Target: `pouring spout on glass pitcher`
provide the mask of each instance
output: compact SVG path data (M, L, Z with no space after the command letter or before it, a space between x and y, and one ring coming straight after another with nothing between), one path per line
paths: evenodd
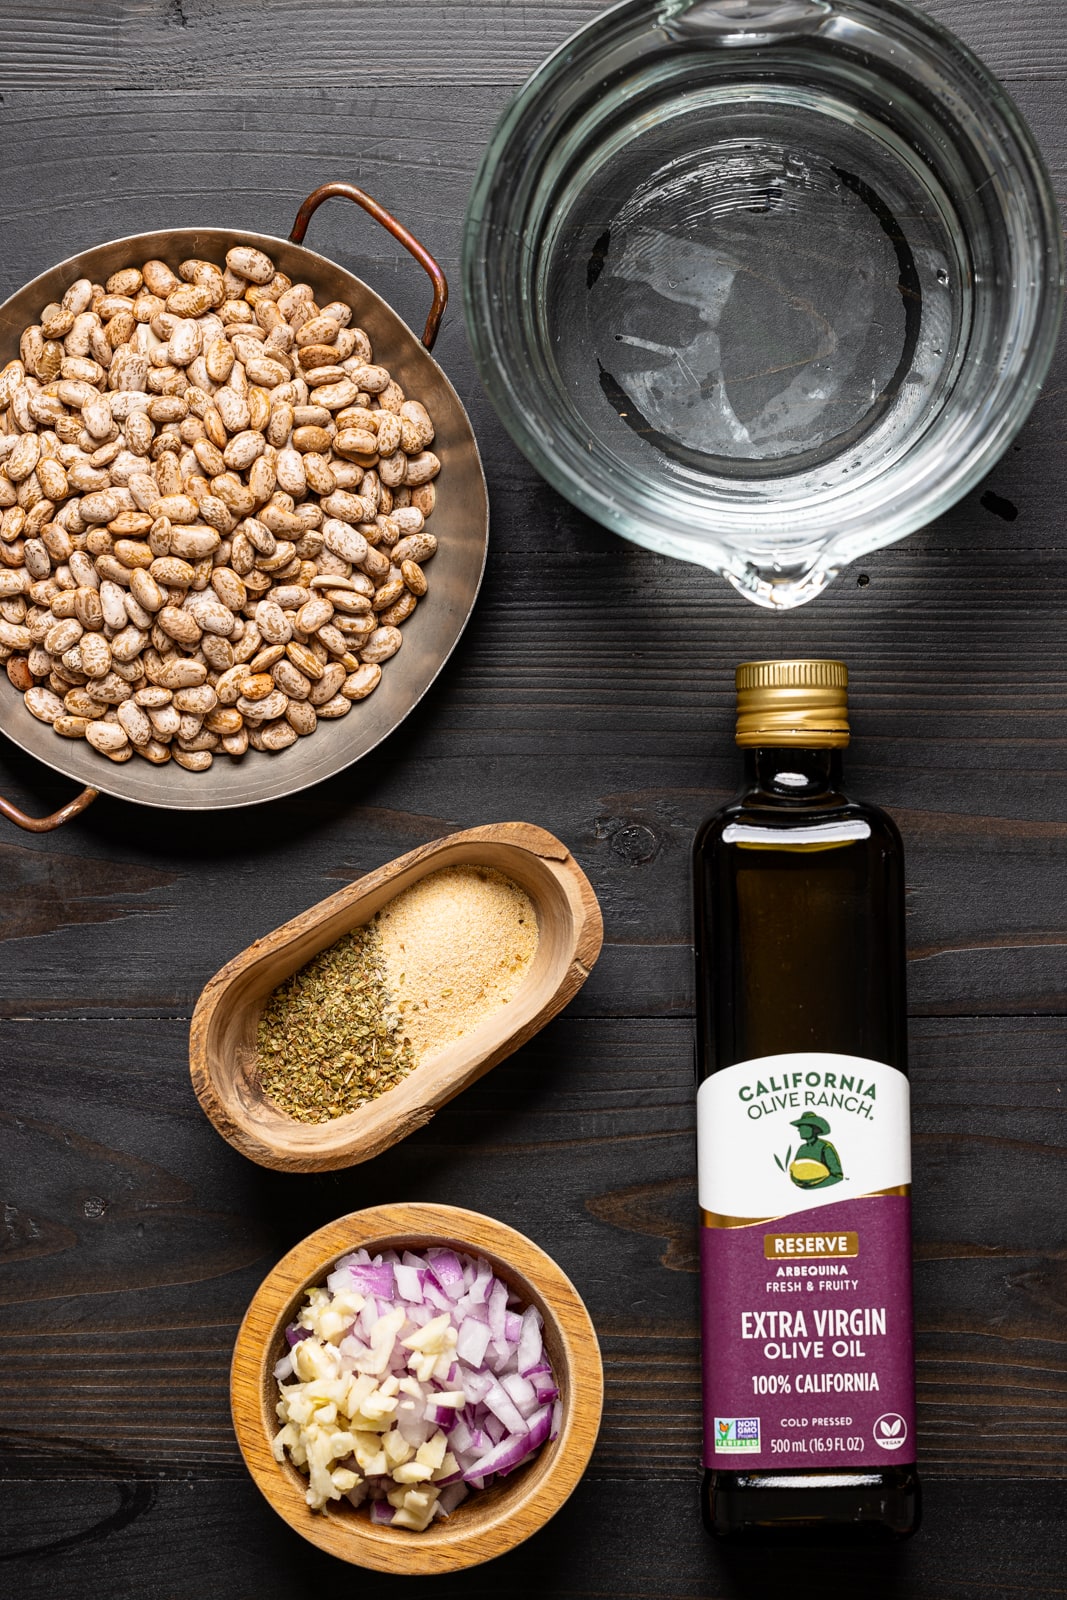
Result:
M779 544L766 536L757 536L747 545L742 537L725 542L656 540L655 549L704 567L724 577L741 596L766 610L783 611L802 606L818 598L843 568L863 554L886 543L882 530L865 537L844 538L829 533L800 541L784 536Z
M792 609L816 599L836 576L844 561L831 559L830 541L826 540L805 548L795 562L772 561L764 563L745 558L743 552L714 568L743 596L763 608L778 611Z

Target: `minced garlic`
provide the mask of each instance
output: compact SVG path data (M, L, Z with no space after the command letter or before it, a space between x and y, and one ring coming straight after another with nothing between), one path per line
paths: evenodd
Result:
M359 1357L355 1374L346 1368L341 1347L345 1330L365 1304L361 1293L330 1296L325 1289L312 1289L297 1321L311 1335L294 1344L290 1356L295 1381L280 1385L276 1414L282 1426L273 1441L273 1455L281 1463L287 1451L294 1464L308 1473L307 1504L316 1511L361 1487L364 1478L388 1476L393 1482L387 1498L394 1511L391 1525L423 1532L433 1518L439 1492L438 1481L453 1478L459 1470L440 1428L418 1447L405 1440L394 1419L403 1380L387 1370L406 1318L402 1305L375 1320L370 1338L371 1354ZM408 1365L421 1379L444 1378L453 1365L457 1333L444 1313L399 1342L410 1354ZM464 1394L441 1392L434 1397L437 1404L455 1410L465 1401ZM354 1461L357 1470L336 1462Z
M522 888L497 870L473 865L446 867L421 879L380 910L375 920L386 982L401 1019L400 1032L422 1062L468 1032L513 998L532 964L539 938L535 906Z

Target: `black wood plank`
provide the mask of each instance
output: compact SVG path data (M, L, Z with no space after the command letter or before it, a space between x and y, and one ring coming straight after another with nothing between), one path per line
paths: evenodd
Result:
M900 1550L722 1550L699 1527L696 1483L586 1479L553 1522L512 1554L454 1577L396 1579L357 1569L347 1572L289 1530L272 1513L249 1481L154 1484L123 1475L117 1463L113 1483L9 1483L0 1487L3 1539L10 1553L5 1573L11 1592L32 1600L62 1592L70 1596L121 1595L123 1600L202 1600L206 1593L232 1600L290 1600L348 1589L362 1596L404 1596L408 1600L509 1595L521 1600L757 1600L784 1594L810 1600L968 1600L1067 1595L1067 1535L1059 1486L935 1481L927 1487L924 1531Z
M777 654L840 653L853 664L856 741L849 764L854 788L898 814L908 849L912 1010L926 1014L1057 1012L1067 1008L1062 869L1067 848L1065 556L1047 550L1004 558L976 555L962 584L957 559L907 545L871 559L867 587L841 585L811 610L775 618L715 590L696 569L619 547L614 556L579 551L535 566L525 557L494 553L484 599L458 655L426 702L380 752L309 794L240 815L166 815L104 800L60 835L33 837L6 828L0 838L0 1014L148 1012L187 1015L203 982L233 953L349 879L448 829L521 815L559 832L589 873L606 915L607 949L576 1005L583 1015L684 1013L691 1007L687 873L689 841L701 817L734 789L740 765L732 743L732 667L739 658ZM41 810L72 791L5 744L0 749L0 789Z
M115 1451L141 1476L234 1471L238 1461L228 1422L226 1375L237 1324L261 1276L301 1236L343 1212L386 1200L433 1200L481 1209L526 1231L559 1260L586 1299L604 1345L608 1401L594 1468L603 1475L687 1476L700 1454L692 1040L687 1023L592 1023L564 1017L395 1150L351 1172L300 1178L263 1171L234 1154L202 1118L187 1081L186 1027L179 1023L0 1023L5 1082L0 1167L12 1175L0 1267L0 1297L8 1358L0 1376L0 1407L14 1475L100 1475ZM1067 1442L1067 1368L1063 1314L1067 1285L1061 1218L1067 1143L1061 1087L1067 1021L922 1021L913 1027L919 1452L928 1475L1062 1476Z
M0 1127L0 1319L5 1335L0 1521L6 1592L163 1598L310 1594L349 1580L371 1595L394 1590L391 1580L344 1572L283 1529L245 1478L227 1423L227 1367L237 1322L259 1278L293 1241L330 1217L392 1196L467 1203L530 1231L572 1273L601 1331L608 1381L605 1423L590 1475L554 1527L502 1564L404 1592L581 1596L900 1596L923 1600L1066 1593L1063 1480L1065 1420L1062 1071L1067 1030L1064 904L1064 505L1067 359L1062 352L1031 423L985 485L932 528L857 565L815 608L783 618L758 614L714 577L631 548L572 511L518 456L480 393L454 298L437 352L471 410L492 486L494 527L489 579L469 637L430 700L379 755L302 799L235 818L184 818L105 803L53 839L0 834ZM920 1449L928 1482L927 1529L909 1549L876 1564L845 1552L817 1562L762 1551L729 1561L703 1539L694 1509L699 1417L686 870L692 828L733 786L730 673L744 655L844 653L855 669L854 787L894 809L908 840L916 1153L916 1268ZM595 0L392 0L96 0L0 1L0 296L63 256L115 235L158 226L233 223L284 235L304 194L327 177L354 178L414 225L456 279L463 207L476 162L513 87L568 31L601 9ZM606 954L571 1012L403 1146L362 1169L302 1181L264 1172L239 1159L204 1122L187 1083L185 1020L202 981L237 948L349 878L448 828L522 813L566 837L594 881L608 922ZM1054 0L940 0L929 6L1008 78L1067 200L1067 12ZM420 326L426 293L417 272L363 221L336 206L317 215L309 243L360 273ZM71 790L0 741L0 790L46 806Z
M438 255L452 281L454 295L435 351L468 406L482 449L492 493L494 540L507 548L559 556L592 549L621 563L626 545L573 510L542 482L511 443L483 394L466 343L459 302L458 271L462 223L472 174L509 93L502 87L471 86L463 95L462 116L457 116L455 88L420 87L418 118L395 115L395 96L376 83L358 96L314 90L248 90L242 80L225 92L64 89L61 116L53 92L16 89L0 94L0 228L0 295L6 296L56 261L116 236L162 227L239 225L284 237L304 196L328 178L354 178L394 211ZM904 548L953 554L953 584L967 586L967 560L974 552L1060 546L1060 509L1067 494L1067 473L1060 444L1067 429L1067 351L1060 352L1043 397L1020 439L983 485ZM315 215L308 243L361 276L393 302L409 323L421 328L427 303L426 282L408 256L350 206L332 205ZM1061 201L1067 201L1067 141L1058 87L1038 82L1018 86L1020 102L1046 152ZM727 594L720 579L698 573L702 593L739 617L749 605ZM6 38L0 8L0 84Z
M369 82L399 90L424 83L449 83L465 89L471 83L518 83L575 30L607 8L609 0L542 0L535 6L511 0L311 0L295 12L289 0L114 0L89 6L76 0L52 0L47 7L28 7L19 0L0 0L0 28L7 38L0 85L77 86L87 78L103 88L186 90L239 83L258 90L288 87L354 91ZM955 31L1005 79L1058 76L1067 71L1067 41L1057 0L1029 0L1013 12L1013 26L1006 26L1000 0L925 0L923 10Z

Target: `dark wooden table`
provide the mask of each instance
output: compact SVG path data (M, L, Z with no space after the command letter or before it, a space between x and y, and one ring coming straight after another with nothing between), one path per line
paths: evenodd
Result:
M1067 1034L1067 536L1067 372L1062 355L1023 436L984 486L936 525L846 573L814 606L783 617L757 612L709 574L629 547L580 516L541 483L507 439L480 391L454 301L436 352L473 414L490 482L494 526L483 598L457 655L419 712L370 760L294 801L218 818L146 812L106 799L59 835L0 831L0 1143L4 1594L274 1600L343 1585L363 1595L908 1597L912 1600L1067 1594L1064 1095ZM892 1556L723 1556L698 1526L699 1405L687 857L695 823L735 785L731 674L737 659L778 653L841 654L854 671L853 788L895 811L908 847L915 1160L919 1448L928 1494L925 1531ZM308 0L0 0L0 298L58 259L109 237L167 225L234 223L284 235L304 194L331 177L358 181L417 229L456 280L461 216L475 163L511 90L550 48L597 9L592 0ZM608 1376L603 1432L587 1479L558 1519L517 1554L458 1580L419 1584L345 1572L285 1529L247 1479L229 1427L226 1374L237 1322L263 1273L297 1238L347 1209L393 1199L435 1199L480 1208L530 1233L573 1275L598 1325ZM205 1123L187 1081L187 1020L200 985L230 954L350 878L447 829L520 816L567 840L600 893L608 932L602 960L571 1011L408 1142L365 1167L320 1178L280 1177L241 1160ZM1058 0L938 0L930 8L987 57L1031 119L1063 198L1067 189L1067 12ZM421 326L425 282L373 226L339 207L316 217L316 246L357 271ZM0 791L44 810L72 790L0 740Z

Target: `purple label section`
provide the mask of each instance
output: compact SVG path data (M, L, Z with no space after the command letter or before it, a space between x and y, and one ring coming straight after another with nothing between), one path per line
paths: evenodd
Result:
M844 1201L741 1228L701 1228L705 1465L720 1470L874 1467L915 1462L910 1223L910 1199L886 1195Z

